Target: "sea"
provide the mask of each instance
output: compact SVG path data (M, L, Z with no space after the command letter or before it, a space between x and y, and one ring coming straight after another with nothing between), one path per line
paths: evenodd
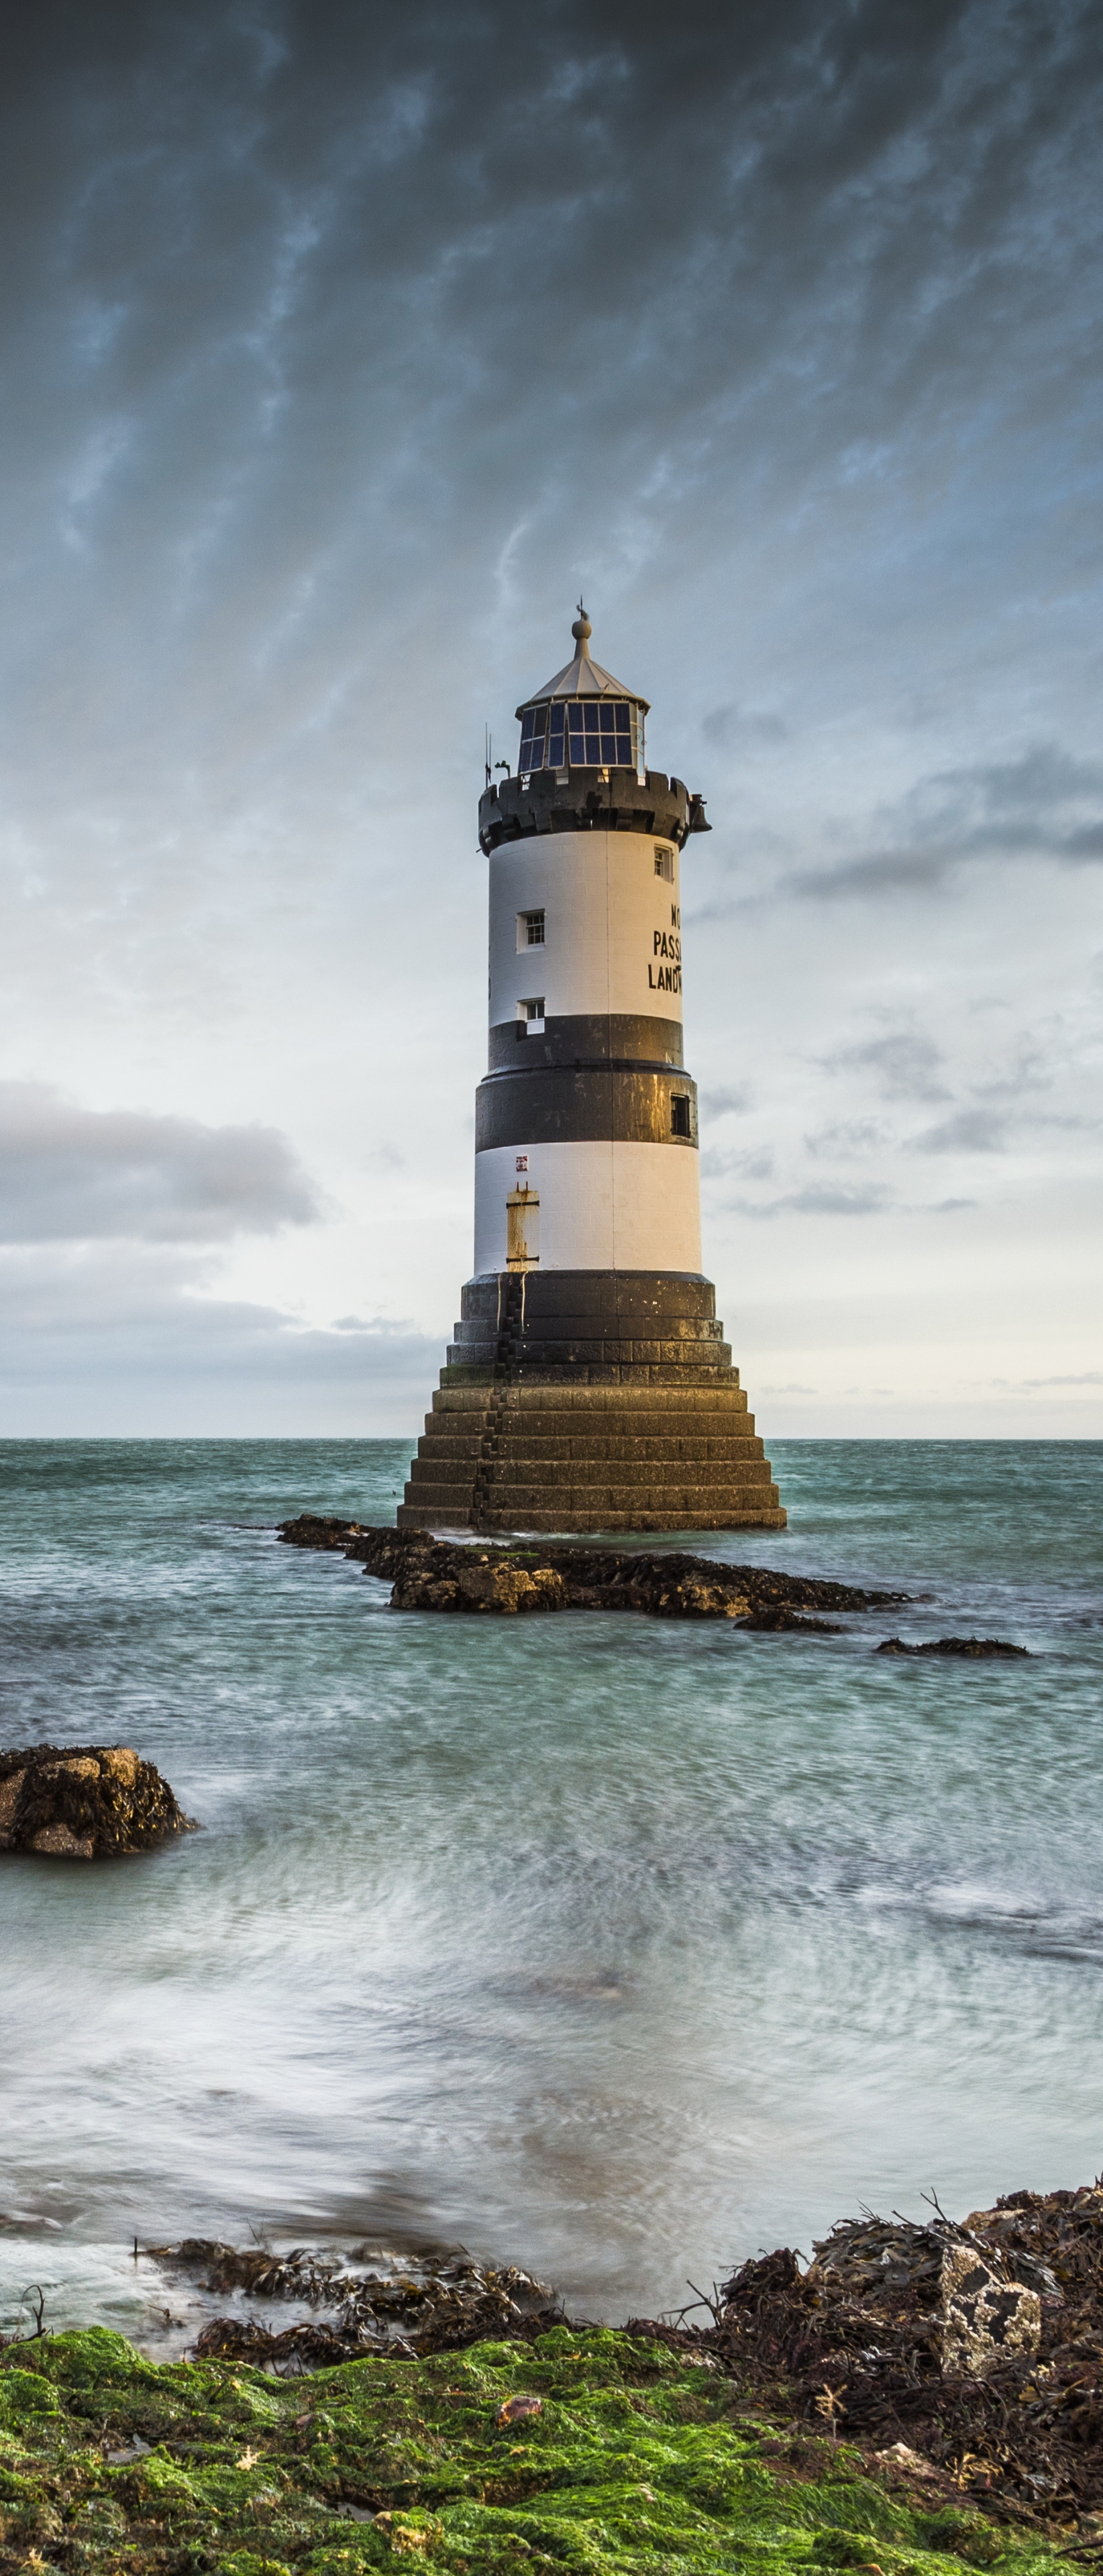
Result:
M790 1528L653 1542L908 1593L899 1607L845 1618L840 1635L746 1635L728 1625L582 1612L514 1619L391 1612L386 1587L339 1557L289 1549L275 1524L300 1510L392 1521L411 1444L389 1441L23 1441L0 1446L3 1744L123 1742L158 1764L201 1830L151 1854L108 1864L0 1857L0 2326L109 2324L154 2350L183 2349L197 2314L154 2249L188 2237L412 2257L446 2247L534 2271L585 2319L677 2312L762 2248L811 2246L836 2220L865 2210L964 2214L1008 2191L1084 2183L1103 2167L1103 1443L777 1441L771 1448ZM1029 1648L1028 1660L960 1662L877 1656L889 1636L995 1635Z

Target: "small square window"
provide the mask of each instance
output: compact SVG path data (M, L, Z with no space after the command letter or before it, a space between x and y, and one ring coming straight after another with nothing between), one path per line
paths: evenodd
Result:
M517 948L519 952L531 947L545 945L545 909L517 913Z
M691 1104L688 1096L671 1095L671 1111L672 1133L677 1136L687 1138L691 1137Z
M544 1032L545 1022L545 1005L543 997L533 997L519 1000L516 1005L517 1017L517 1036L519 1041Z
M654 863L656 876L669 883L673 883L675 875L675 855L672 849L656 845Z

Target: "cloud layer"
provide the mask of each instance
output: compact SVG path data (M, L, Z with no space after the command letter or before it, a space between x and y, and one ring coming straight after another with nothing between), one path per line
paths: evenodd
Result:
M357 1337L333 1318L398 1316L438 1352L470 1263L471 1094L484 1058L485 872L473 849L485 722L509 753L516 701L564 660L572 605L584 585L600 657L651 698L650 757L706 793L714 832L686 855L684 895L688 1054L705 1116L706 1249L745 1375L778 1387L777 1420L803 1427L843 1310L866 1318L836 1376L841 1405L888 1335L899 1418L945 1371L948 1318L1000 1318L1002 1357L961 1358L960 1383L1056 1384L1101 1423L1080 1284L1097 1157L1103 784L1098 742L1103 473L1098 452L1103 22L1093 0L761 0L728 12L559 0L525 19L499 1L367 10L356 0L47 1L18 20L0 117L6 228L0 877L4 922L2 1242L33 1246L39 1308L74 1374L108 1369L109 1318L86 1343L83 1299L126 1298L127 1263L190 1247L179 1271L147 1272L168 1388L220 1309L227 1349L317 1350L319 1399ZM121 1319L108 1372L129 1404Z
M44 1084L0 1082L0 1243L27 1244L109 1237L151 1242L212 1242L243 1232L269 1233L285 1223L308 1224L320 1215L318 1195L281 1134L259 1126L210 1128L196 1120L126 1111L92 1112Z

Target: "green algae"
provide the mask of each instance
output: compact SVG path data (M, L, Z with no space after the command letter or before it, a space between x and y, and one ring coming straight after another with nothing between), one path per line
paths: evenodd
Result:
M662 2346L605 2329L579 2333L560 2326L529 2344L485 2343L421 2360L368 2358L288 2380L225 2362L154 2364L104 2328L47 2338L0 2353L0 2570L58 2567L80 2576L356 2576L376 2567L426 2565L446 2576L499 2576L522 2569L601 2571L601 2576L698 2576L701 2570L772 2576L877 2567L883 2576L960 2576L986 2566L1008 2576L1071 2576L1071 2566L1044 2543L962 2509L922 2513L861 2469L853 2453L822 2443L814 2475L797 2477L761 2456L770 2428L740 2420L734 2383ZM499 2422L506 2399L538 2397L540 2410Z

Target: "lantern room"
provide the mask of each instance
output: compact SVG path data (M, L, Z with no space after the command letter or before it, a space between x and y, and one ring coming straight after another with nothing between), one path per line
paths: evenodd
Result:
M645 775L644 725L649 703L627 688L592 660L588 646L592 628L579 602L579 614L571 629L576 646L575 658L542 689L516 709L522 727L517 772L523 779L545 769L565 779L572 769L606 773L615 769L631 771L641 782Z

